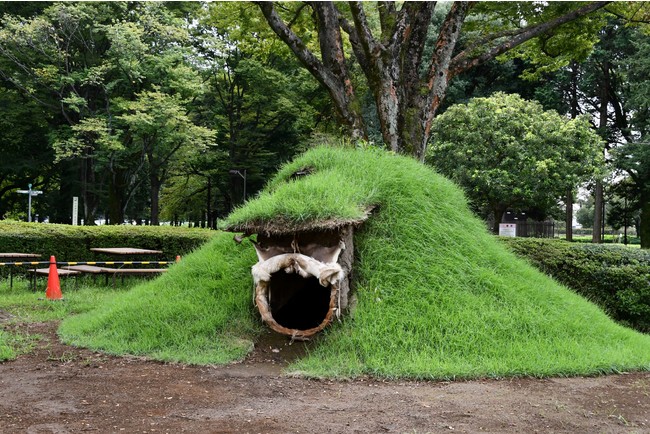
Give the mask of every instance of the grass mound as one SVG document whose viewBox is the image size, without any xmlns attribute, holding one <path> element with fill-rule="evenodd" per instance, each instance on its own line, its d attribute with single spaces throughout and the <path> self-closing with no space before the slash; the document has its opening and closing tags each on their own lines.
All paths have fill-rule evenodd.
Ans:
<svg viewBox="0 0 650 434">
<path fill-rule="evenodd" d="M 449 181 L 411 159 L 376 150 L 315 148 L 284 167 L 256 200 L 235 211 L 229 218 L 228 225 L 263 224 L 275 219 L 297 227 L 324 219 L 356 219 L 374 205 L 374 213 L 355 235 L 355 288 L 358 305 L 349 317 L 328 329 L 308 356 L 291 366 L 289 370 L 311 376 L 353 377 L 366 374 L 392 378 L 461 378 L 515 375 L 577 375 L 650 368 L 650 337 L 615 324 L 599 308 L 532 268 L 498 243 L 468 209 L 461 191 Z M 120 302 L 62 323 L 61 334 L 70 342 L 120 353 L 129 352 L 162 358 L 201 362 L 239 357 L 245 353 L 256 330 L 256 316 L 252 313 L 250 267 L 256 261 L 251 247 L 234 245 L 230 236 L 222 236 L 177 265 L 161 279 L 133 290 Z M 292 174 L 309 167 L 311 174 L 294 180 Z"/>
<path fill-rule="evenodd" d="M 232 241 L 232 234 L 222 233 L 214 238 L 198 251 L 184 257 L 181 263 L 172 265 L 167 273 L 155 280 L 146 282 L 90 312 L 69 318 L 60 325 L 59 334 L 66 343 L 97 349 L 114 354 L 129 354 L 140 355 L 166 361 L 176 361 L 200 364 L 224 363 L 243 358 L 252 348 L 254 338 L 259 330 L 259 325 L 252 312 L 250 267 L 255 261 L 255 253 L 248 241 L 238 246 Z"/>
</svg>

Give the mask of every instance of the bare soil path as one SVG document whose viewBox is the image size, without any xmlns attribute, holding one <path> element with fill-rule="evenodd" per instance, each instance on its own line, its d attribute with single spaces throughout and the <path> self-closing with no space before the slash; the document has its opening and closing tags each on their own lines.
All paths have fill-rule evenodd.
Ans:
<svg viewBox="0 0 650 434">
<path fill-rule="evenodd" d="M 282 376 L 281 369 L 293 351 L 285 342 L 260 344 L 249 361 L 224 367 L 200 367 L 161 363 L 131 358 L 120 358 L 62 345 L 55 336 L 56 323 L 19 325 L 20 332 L 43 335 L 36 349 L 12 362 L 0 363 L 0 433 L 295 433 L 418 433 L 462 432 L 523 433 L 546 432 L 587 433 L 650 433 L 650 373 L 634 373 L 591 378 L 519 379 L 449 382 L 396 382 L 365 379 L 347 382 L 309 380 Z"/>
</svg>

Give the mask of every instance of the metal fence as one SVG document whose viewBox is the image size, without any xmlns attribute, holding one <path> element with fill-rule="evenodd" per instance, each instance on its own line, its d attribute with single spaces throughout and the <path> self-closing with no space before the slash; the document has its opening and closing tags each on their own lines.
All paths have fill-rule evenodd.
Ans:
<svg viewBox="0 0 650 434">
<path fill-rule="evenodd" d="M 528 222 L 517 222 L 516 227 L 516 233 L 517 237 L 555 238 L 555 222 L 551 221 L 539 222 L 530 221 Z"/>
</svg>

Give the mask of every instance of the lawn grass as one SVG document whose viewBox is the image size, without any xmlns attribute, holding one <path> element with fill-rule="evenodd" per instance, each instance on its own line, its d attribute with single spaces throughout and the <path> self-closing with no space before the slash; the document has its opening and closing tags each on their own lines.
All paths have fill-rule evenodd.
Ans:
<svg viewBox="0 0 650 434">
<path fill-rule="evenodd" d="M 353 377 L 367 375 L 389 378 L 439 379 L 512 376 L 587 375 L 650 368 L 650 337 L 615 324 L 599 308 L 532 268 L 498 243 L 468 209 L 462 193 L 454 184 L 412 159 L 377 150 L 315 148 L 283 168 L 259 197 L 233 213 L 227 224 L 263 223 L 278 218 L 289 227 L 326 219 L 356 219 L 371 205 L 376 210 L 355 236 L 355 280 L 356 308 L 345 320 L 326 329 L 308 356 L 288 367 L 290 372 L 313 377 Z M 237 247 L 226 233 L 190 255 L 159 279 L 139 286 L 95 310 L 63 321 L 59 332 L 66 342 L 119 354 L 128 353 L 192 363 L 222 363 L 244 357 L 260 328 L 253 309 L 250 267 L 257 260 L 249 242 Z M 312 168 L 314 173 L 293 181 L 291 175 L 301 169 Z"/>
<path fill-rule="evenodd" d="M 136 284 L 135 281 L 127 282 L 127 286 L 109 287 L 98 287 L 86 279 L 79 279 L 79 283 L 68 279 L 61 281 L 61 286 L 64 297 L 63 301 L 51 301 L 45 299 L 45 280 L 39 279 L 37 292 L 32 292 L 31 283 L 28 279 L 16 277 L 11 287 L 8 279 L 0 279 L 0 313 L 11 316 L 4 319 L 5 324 L 10 325 L 18 323 L 57 321 L 81 313 L 89 311 L 125 291 L 132 285 Z M 0 328 L 0 361 L 14 358 L 19 354 L 29 351 L 33 345 L 33 341 L 36 337 L 18 334 Z"/>
<path fill-rule="evenodd" d="M 15 358 L 16 354 L 14 350 L 10 344 L 11 336 L 6 332 L 0 329 L 0 362 L 11 359 Z"/>
</svg>

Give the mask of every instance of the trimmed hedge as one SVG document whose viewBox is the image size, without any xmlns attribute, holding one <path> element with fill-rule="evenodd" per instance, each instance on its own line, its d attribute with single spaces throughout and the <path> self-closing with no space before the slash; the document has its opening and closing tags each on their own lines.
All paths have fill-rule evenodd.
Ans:
<svg viewBox="0 0 650 434">
<path fill-rule="evenodd" d="M 521 238 L 499 238 L 517 254 L 525 258 L 539 269 L 604 308 L 612 318 L 624 324 L 646 333 L 650 332 L 650 252 L 613 245 L 575 244 L 560 240 Z"/>
<path fill-rule="evenodd" d="M 57 261 L 116 260 L 115 256 L 96 255 L 88 249 L 95 247 L 134 247 L 164 251 L 159 260 L 172 260 L 177 255 L 184 255 L 204 244 L 215 235 L 215 231 L 165 226 L 111 226 L 76 226 L 56 224 L 32 223 L 9 221 L 0 221 L 0 252 L 38 253 L 42 255 L 41 261 L 48 260 L 51 255 L 56 256 Z"/>
</svg>

